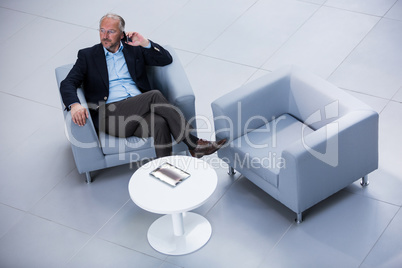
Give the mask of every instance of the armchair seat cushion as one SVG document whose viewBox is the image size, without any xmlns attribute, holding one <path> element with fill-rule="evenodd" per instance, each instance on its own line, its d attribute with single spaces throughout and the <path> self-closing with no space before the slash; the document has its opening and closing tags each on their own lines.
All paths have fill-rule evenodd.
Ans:
<svg viewBox="0 0 402 268">
<path fill-rule="evenodd" d="M 234 168 L 239 170 L 250 169 L 273 186 L 278 187 L 279 179 L 279 173 L 281 168 L 286 168 L 286 164 L 282 157 L 282 151 L 292 144 L 297 143 L 302 143 L 301 135 L 302 131 L 304 135 L 311 133 L 314 130 L 304 124 L 290 114 L 284 114 L 257 128 L 247 133 L 232 141 L 230 148 L 235 157 Z"/>
<path fill-rule="evenodd" d="M 133 136 L 125 138 L 121 138 L 109 135 L 103 132 L 99 134 L 100 143 L 103 154 L 108 155 L 125 153 L 137 151 L 144 149 L 153 148 L 153 138 L 141 138 Z"/>
</svg>

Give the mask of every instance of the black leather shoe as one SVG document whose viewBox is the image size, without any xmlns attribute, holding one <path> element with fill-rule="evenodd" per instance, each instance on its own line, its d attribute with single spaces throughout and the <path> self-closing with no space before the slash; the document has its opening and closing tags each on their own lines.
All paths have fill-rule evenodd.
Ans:
<svg viewBox="0 0 402 268">
<path fill-rule="evenodd" d="M 209 155 L 212 154 L 218 150 L 225 144 L 227 140 L 225 139 L 215 142 L 207 141 L 208 140 L 199 139 L 197 142 L 196 148 L 193 150 L 189 150 L 190 153 L 193 157 L 200 158 L 205 155 Z"/>
</svg>

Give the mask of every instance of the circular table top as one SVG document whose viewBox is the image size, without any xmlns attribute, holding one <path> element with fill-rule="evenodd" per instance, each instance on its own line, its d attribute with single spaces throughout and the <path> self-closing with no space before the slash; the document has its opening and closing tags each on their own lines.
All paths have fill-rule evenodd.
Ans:
<svg viewBox="0 0 402 268">
<path fill-rule="evenodd" d="M 214 192 L 217 185 L 217 175 L 214 169 L 205 161 L 193 157 L 185 156 L 168 156 L 153 160 L 139 168 L 132 176 L 129 183 L 129 193 L 131 198 L 135 204 L 144 209 L 151 212 L 161 214 L 171 214 L 189 211 L 202 205 Z M 175 188 L 150 175 L 150 172 L 154 170 L 165 162 L 169 163 L 191 174 L 191 176 L 179 184 Z"/>
</svg>

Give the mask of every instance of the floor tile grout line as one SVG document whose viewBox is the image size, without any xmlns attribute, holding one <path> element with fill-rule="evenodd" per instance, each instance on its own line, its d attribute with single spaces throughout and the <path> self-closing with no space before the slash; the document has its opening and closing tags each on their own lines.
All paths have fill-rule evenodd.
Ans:
<svg viewBox="0 0 402 268">
<path fill-rule="evenodd" d="M 387 11 L 384 15 L 383 17 L 389 19 L 391 19 L 397 21 L 402 21 L 402 19 L 395 19 L 386 17 L 387 14 L 395 7 L 399 0 L 395 0 L 395 2 Z"/>
<path fill-rule="evenodd" d="M 398 94 L 398 93 L 400 89 L 401 91 L 402 87 L 397 90 L 396 91 L 393 95 L 388 101 L 387 103 L 382 109 L 379 114 L 381 114 L 388 106 L 391 102 L 393 102 L 402 103 L 402 102 L 396 101 L 393 100 L 396 95 Z"/>
<path fill-rule="evenodd" d="M 177 13 L 178 13 L 186 7 L 191 1 L 192 0 L 187 0 L 184 4 L 173 12 L 171 16 L 170 16 L 163 21 L 156 27 L 155 26 L 155 30 L 154 28 L 151 33 L 155 32 L 161 28 L 164 24 L 172 18 L 174 18 Z"/>
<path fill-rule="evenodd" d="M 350 51 L 332 72 L 327 76 L 327 80 L 331 78 L 331 77 L 345 62 L 356 50 L 363 42 L 373 31 L 375 29 L 382 19 L 383 18 L 379 18 L 379 19 L 365 35 L 361 39 L 354 47 L 354 48 L 350 50 Z"/>
<path fill-rule="evenodd" d="M 213 56 L 203 54 L 187 50 L 179 48 L 174 48 L 177 50 L 185 51 L 185 52 L 194 54 L 196 56 L 185 66 L 188 66 L 196 60 L 197 58 L 202 57 L 203 57 L 215 60 L 232 64 L 239 66 L 245 67 L 249 68 L 254 69 L 254 72 L 247 78 L 243 84 L 239 85 L 240 86 L 250 82 L 250 80 L 257 72 L 261 70 L 264 71 L 271 72 L 271 71 L 260 68 L 259 67 L 246 64 L 229 60 L 227 59 L 220 58 Z"/>
<path fill-rule="evenodd" d="M 351 89 L 344 87 L 338 86 L 340 89 L 354 93 L 355 93 L 371 97 L 379 99 L 386 101 L 387 101 L 387 103 L 384 107 L 388 105 L 391 101 L 393 102 L 402 103 L 402 101 L 395 100 L 393 99 L 399 91 L 399 88 L 397 92 L 393 94 L 391 98 L 382 97 L 380 96 L 367 93 Z"/>
<path fill-rule="evenodd" d="M 260 71 L 268 72 L 268 74 L 271 73 L 270 71 L 262 69 L 256 69 L 249 77 L 241 86 L 240 84 L 240 87 L 252 82 L 252 80 L 251 79 Z"/>
<path fill-rule="evenodd" d="M 376 24 L 373 25 L 373 26 L 354 48 L 345 57 L 335 69 L 330 73 L 326 79 L 330 78 L 343 63 L 351 54 L 361 43 L 367 36 L 377 25 L 383 18 L 383 16 L 380 16 L 371 14 L 367 14 L 359 12 L 346 9 L 339 8 L 325 5 L 326 2 L 325 2 L 298 28 L 295 31 L 292 35 L 290 35 L 288 39 L 284 41 L 282 45 L 258 68 L 262 69 L 265 64 L 288 42 L 316 13 L 324 7 L 328 8 L 332 8 L 336 9 L 350 12 L 365 15 L 379 18 L 379 19 Z M 273 70 L 268 70 L 271 71 Z"/>
<path fill-rule="evenodd" d="M 399 0 L 395 0 L 397 1 L 381 16 L 371 14 L 359 13 L 362 14 L 372 16 L 380 18 L 378 20 L 362 39 L 360 41 L 350 52 L 343 60 L 333 71 L 327 78 L 328 80 L 339 68 L 352 54 L 362 43 L 367 37 L 378 25 L 382 20 L 387 19 L 389 20 L 400 21 L 398 20 L 385 17 L 387 13 L 391 10 L 398 1 Z M 344 9 L 340 9 L 343 10 L 349 11 L 351 10 Z M 353 12 L 355 11 L 350 11 Z M 355 12 L 358 13 L 360 12 Z"/>
<path fill-rule="evenodd" d="M 30 21 L 31 22 L 25 24 L 22 28 L 19 29 L 6 40 L 4 41 L 6 42 L 13 37 L 17 35 L 31 24 L 40 19 L 38 18 L 40 17 L 33 15 L 36 17 L 34 18 Z M 10 87 L 10 91 L 11 90 L 17 85 L 21 83 L 25 78 L 24 79 L 20 79 L 20 81 L 15 85 Z M 0 92 L 5 93 L 7 93 L 1 90 Z"/>
<path fill-rule="evenodd" d="M 124 248 L 128 249 L 128 250 L 136 252 L 162 261 L 165 261 L 167 257 L 163 260 L 145 253 L 117 243 L 108 240 L 97 236 L 102 229 L 123 209 L 131 200 L 130 198 L 109 218 L 93 235 L 90 235 L 90 237 L 86 243 L 85 243 L 67 260 L 66 264 L 70 263 L 89 243 L 95 239 L 98 239 L 115 245 Z"/>
<path fill-rule="evenodd" d="M 401 104 L 402 104 L 402 101 L 396 100 L 390 100 L 390 102 Z"/>
<path fill-rule="evenodd" d="M 161 265 L 157 268 L 163 268 L 165 264 L 169 264 L 174 266 L 178 268 L 186 268 L 184 266 L 180 266 L 170 262 L 166 260 L 165 262 L 164 260 L 162 264 L 161 262 Z"/>
<path fill-rule="evenodd" d="M 267 64 L 285 45 L 290 41 L 292 37 L 296 35 L 299 31 L 307 22 L 311 20 L 311 19 L 323 6 L 323 4 L 319 5 L 317 5 L 318 7 L 305 21 L 301 23 L 301 25 L 294 30 L 292 34 L 291 33 L 274 52 L 257 68 L 273 72 L 272 71 L 274 70 L 268 69 L 263 69 L 263 66 Z M 304 3 L 313 5 L 312 3 L 308 3 L 304 2 Z"/>
<path fill-rule="evenodd" d="M 9 230 L 0 237 L 0 240 L 4 238 L 8 233 L 12 231 L 12 229 L 16 227 L 26 216 L 31 216 L 42 220 L 62 227 L 72 231 L 80 233 L 86 235 L 91 236 L 88 233 L 83 231 L 66 225 L 58 222 L 39 215 L 37 215 L 29 211 L 23 211 L 25 210 L 16 209 L 22 212 L 24 214 L 21 219 L 17 221 L 14 225 L 9 228 Z"/>
<path fill-rule="evenodd" d="M 27 76 L 21 79 L 19 79 L 21 80 L 9 89 L 12 90 L 16 88 L 21 84 L 25 82 L 33 72 L 35 72 L 39 70 L 45 66 L 67 47 L 73 42 L 78 39 L 90 29 L 86 29 L 81 33 L 74 39 L 67 43 L 63 47 L 47 60 L 42 64 L 40 65 Z M 8 92 L 0 91 L 0 93 L 8 94 L 8 95 L 12 96 L 26 100 L 39 104 L 40 104 L 57 109 L 62 110 L 62 108 L 58 108 L 55 106 L 37 101 L 18 95 L 14 94 Z M 56 82 L 55 88 L 57 87 L 57 83 Z"/>
<path fill-rule="evenodd" d="M 36 202 L 26 211 L 25 212 L 31 215 L 36 216 L 43 219 L 56 223 L 62 226 L 64 226 L 70 229 L 78 231 L 83 233 L 87 233 L 69 226 L 63 224 L 58 222 L 51 219 L 46 218 L 46 217 L 35 214 L 32 210 L 34 209 L 37 204 L 38 204 L 43 200 L 58 186 L 65 180 L 68 178 L 71 173 L 73 173 L 76 168 L 74 167 L 73 169 L 66 174 L 63 178 L 59 179 L 59 181 L 45 194 Z"/>
<path fill-rule="evenodd" d="M 291 34 L 275 52 L 265 61 L 259 66 L 255 66 L 218 57 L 209 55 L 203 54 L 208 47 L 215 41 L 219 38 L 219 36 L 215 39 L 200 52 L 195 52 L 182 49 L 178 48 L 180 50 L 187 51 L 185 52 L 193 53 L 197 55 L 196 57 L 201 56 L 226 62 L 246 67 L 253 68 L 260 70 L 272 72 L 273 70 L 263 68 L 264 65 L 284 46 L 303 26 L 305 24 L 323 7 L 333 8 L 338 10 L 339 8 L 329 6 L 325 6 L 323 3 L 310 17 L 295 30 L 293 34 Z M 345 57 L 335 69 L 328 75 L 327 79 L 331 77 L 336 71 L 364 40 L 372 31 L 382 19 L 389 19 L 370 14 L 366 14 L 353 11 L 345 9 L 339 9 L 341 10 L 348 11 L 353 13 L 357 13 L 380 18 L 367 33 Z M 228 28 L 236 22 L 239 18 L 233 22 L 233 23 L 223 30 L 221 34 L 225 32 Z M 315 4 L 304 1 L 299 1 L 304 3 Z M 189 64 L 195 60 L 194 58 Z M 252 4 L 255 5 L 256 3 Z M 243 16 L 244 14 L 240 15 Z"/>
<path fill-rule="evenodd" d="M 8 152 L 7 153 L 6 155 L 9 156 L 17 152 L 25 142 L 37 133 L 45 123 L 42 122 L 42 123 L 38 125 L 36 129 L 29 135 L 24 138 L 24 141 L 20 142 L 18 145 Z M 1 92 L 0 90 L 0 95 L 3 94 L 10 95 L 17 98 L 24 99 L 24 100 L 36 103 L 38 102 L 28 99 L 19 96 L 15 96 L 11 94 L 5 92 Z M 57 109 L 55 107 L 40 103 L 37 103 L 46 106 Z M 71 173 L 71 171 L 67 173 Z M 3 157 L 6 158 L 6 156 Z"/>
<path fill-rule="evenodd" d="M 113 242 L 99 237 L 97 237 L 98 233 L 118 214 L 130 200 L 131 199 L 128 199 L 107 221 L 100 227 L 99 228 L 94 234 L 90 235 L 87 233 L 90 237 L 81 247 L 76 250 L 74 254 L 66 261 L 66 264 L 69 264 L 89 243 L 95 239 L 99 239 L 108 243 L 114 244 L 114 245 L 128 249 L 142 254 L 147 255 L 147 254 L 138 251 Z"/>
<path fill-rule="evenodd" d="M 194 62 L 196 58 L 201 57 L 203 57 L 211 59 L 220 61 L 237 65 L 246 67 L 255 68 L 257 69 L 258 67 L 241 63 L 239 62 L 233 61 L 226 59 L 217 57 L 204 54 L 201 53 L 203 52 L 196 52 L 180 48 L 174 48 L 177 50 L 185 51 L 185 52 L 194 54 L 196 55 L 195 58 L 188 63 L 187 66 L 191 64 L 190 63 Z"/>
<path fill-rule="evenodd" d="M 91 27 L 79 24 L 72 23 L 67 21 L 60 20 L 53 18 L 44 16 L 39 14 L 31 13 L 24 11 L 0 6 L 0 8 L 6 9 L 12 11 L 21 13 L 37 17 L 34 19 L 44 19 L 51 20 L 53 21 L 62 23 L 67 24 L 84 28 L 91 29 L 95 29 Z"/>
<path fill-rule="evenodd" d="M 14 36 L 18 35 L 19 31 L 20 32 L 32 23 L 37 20 L 39 20 L 39 18 L 41 18 L 36 15 L 31 14 L 19 11 L 6 8 L 0 7 L 0 9 L 4 9 L 9 10 L 16 12 L 21 13 L 28 15 L 34 16 L 34 18 L 28 22 L 19 29 L 12 34 L 8 39 L 12 38 Z"/>
<path fill-rule="evenodd" d="M 89 239 L 79 248 L 75 252 L 66 262 L 66 264 L 70 263 L 72 259 L 78 255 L 88 244 L 96 238 L 115 245 L 147 256 L 152 258 L 157 259 L 163 262 L 167 262 L 168 256 L 163 256 L 166 257 L 162 259 L 134 249 L 114 242 L 97 236 L 100 231 L 131 201 L 130 197 L 102 226 L 92 235 L 84 231 L 72 227 L 42 216 L 36 214 L 32 212 L 32 208 L 44 198 L 58 185 L 73 171 L 72 171 L 62 179 L 46 194 L 27 211 L 16 208 L 6 204 L 0 203 L 6 206 L 17 210 L 22 212 L 25 215 L 11 227 L 4 235 L 0 237 L 0 240 L 15 227 L 18 223 L 22 221 L 22 218 L 28 215 L 35 217 L 68 229 L 74 231 L 84 234 L 89 236 Z M 228 189 L 216 203 L 215 201 L 214 207 L 234 184 L 238 181 L 238 177 L 231 185 Z M 211 208 L 206 214 L 208 214 Z"/>
<path fill-rule="evenodd" d="M 367 258 L 371 253 L 384 234 L 391 224 L 397 215 L 401 210 L 401 207 L 399 207 L 399 208 L 395 214 L 390 220 L 388 224 L 384 229 L 376 241 L 366 255 L 360 264 L 359 267 L 361 267 L 364 263 Z"/>
<path fill-rule="evenodd" d="M 262 267 L 262 265 L 269 256 L 272 251 L 276 248 L 278 244 L 282 241 L 285 236 L 289 231 L 296 223 L 294 222 L 292 222 L 288 227 L 284 233 L 282 235 L 276 242 L 268 251 L 266 255 L 262 260 L 261 263 L 256 267 L 258 268 Z"/>
<path fill-rule="evenodd" d="M 47 60 L 42 64 L 41 63 L 38 67 L 31 71 L 31 73 L 27 76 L 19 80 L 19 82 L 17 83 L 8 90 L 12 90 L 11 91 L 17 87 L 25 81 L 29 76 L 29 75 L 43 67 L 47 64 L 53 59 L 62 51 L 67 47 L 74 41 L 81 37 L 87 30 L 92 29 L 81 25 L 75 24 L 70 23 L 45 17 L 38 15 L 32 14 L 25 12 L 7 8 L 4 9 L 6 9 L 34 16 L 36 16 L 32 21 L 31 23 L 42 18 L 71 25 L 80 27 L 86 29 L 75 38 L 68 43 Z M 1 93 L 7 94 L 11 96 L 20 98 L 29 101 L 33 102 L 57 109 L 57 107 L 52 105 L 33 100 L 28 98 L 0 90 L 0 94 Z M 13 35 L 14 36 L 27 27 L 30 24 L 26 24 Z M 5 7 L 0 7 L 0 8 L 4 8 Z"/>
<path fill-rule="evenodd" d="M 17 225 L 19 224 L 26 215 L 28 212 L 22 209 L 18 208 L 15 207 L 5 203 L 1 202 L 0 203 L 0 204 L 7 207 L 11 209 L 17 210 L 18 212 L 22 213 L 22 215 L 20 219 L 18 220 L 12 225 L 1 235 L 0 236 L 0 241 Z"/>
<path fill-rule="evenodd" d="M 0 204 L 9 208 L 14 209 L 20 212 L 24 213 L 28 212 L 24 210 L 16 207 L 9 204 L 3 203 L 5 202 L 0 201 Z"/>
<path fill-rule="evenodd" d="M 20 10 L 7 7 L 3 6 L 2 7 L 0 3 L 0 9 L 5 9 L 7 10 L 16 12 L 21 13 L 28 15 L 39 17 L 41 16 L 38 14 L 31 13 L 24 11 Z"/>
<path fill-rule="evenodd" d="M 13 11 L 37 17 L 32 20 L 43 19 L 44 19 L 61 23 L 78 27 L 82 28 L 86 30 L 97 30 L 97 28 L 93 28 L 92 26 L 88 26 L 80 24 L 72 23 L 67 21 L 59 20 L 54 18 L 48 17 L 42 15 L 30 13 L 23 11 L 0 6 L 0 8 L 2 8 Z M 77 39 L 82 35 L 80 34 L 77 38 L 73 39 L 69 44 L 68 42 L 64 48 L 63 46 L 63 49 L 68 46 L 71 42 Z M 22 29 L 26 27 L 28 25 L 25 25 Z M 57 55 L 61 50 L 56 53 L 56 55 Z M 20 30 L 16 32 L 18 33 Z"/>
<path fill-rule="evenodd" d="M 402 94 L 402 84 L 401 86 L 396 92 L 393 96 L 391 100 L 392 101 L 399 103 L 402 103 L 402 98 L 399 100 L 394 98 L 399 94 L 397 93 L 401 92 Z"/>
<path fill-rule="evenodd" d="M 377 198 L 371 197 L 364 194 L 362 194 L 358 192 L 349 190 L 345 188 L 341 190 L 342 192 L 342 190 L 348 194 L 361 196 L 362 197 L 371 200 L 375 201 L 392 206 L 398 207 L 402 207 L 402 204 L 398 204 L 392 203 L 389 201 L 382 200 Z M 370 187 L 370 185 L 368 186 L 364 186 L 366 187 Z"/>
<path fill-rule="evenodd" d="M 326 0 L 324 0 L 324 3 L 317 3 L 311 2 L 307 0 L 296 0 L 296 1 L 304 3 L 313 4 L 314 5 L 321 6 L 325 4 Z"/>
<path fill-rule="evenodd" d="M 238 184 L 238 182 L 242 176 L 242 174 L 241 174 L 235 178 L 227 189 L 221 196 L 214 204 L 210 209 L 209 208 L 205 214 L 205 216 L 209 215 L 209 213 L 213 210 L 229 191 L 237 182 Z M 228 175 L 233 177 L 235 175 Z M 237 173 L 239 173 L 238 171 Z"/>
<path fill-rule="evenodd" d="M 164 24 L 176 15 L 176 14 L 191 2 L 191 0 L 187 0 L 185 4 L 184 4 L 179 8 L 174 11 L 171 16 L 170 16 L 163 21 L 150 32 L 150 36 L 151 35 L 154 33 L 164 25 L 166 25 Z"/>
<path fill-rule="evenodd" d="M 194 54 L 196 56 L 185 66 L 188 66 L 194 62 L 195 62 L 197 58 L 202 57 L 203 57 L 215 60 L 232 64 L 239 66 L 250 68 L 255 70 L 254 71 L 245 81 L 242 85 L 243 85 L 249 82 L 250 80 L 259 70 L 266 71 L 270 72 L 270 71 L 259 68 L 255 66 L 250 65 L 237 62 L 225 59 L 212 56 L 199 53 L 183 49 L 179 48 L 174 48 L 177 50 L 185 51 L 185 52 Z"/>
<path fill-rule="evenodd" d="M 218 34 L 216 38 L 213 39 L 210 43 L 205 46 L 205 48 L 200 51 L 200 54 L 202 54 L 218 39 L 219 39 L 222 34 L 223 34 L 233 25 L 248 12 L 251 8 L 257 4 L 260 0 L 254 0 L 254 3 L 252 4 L 247 8 L 236 18 L 230 23 L 229 23 L 227 27 L 226 27 Z"/>
<path fill-rule="evenodd" d="M 89 236 L 89 239 L 66 261 L 66 265 L 84 248 L 95 238 L 97 238 L 96 235 L 107 225 L 114 216 L 118 214 L 121 210 L 130 200 L 129 198 L 110 218 L 99 228 L 99 230 L 92 235 L 86 232 L 70 226 L 61 223 L 45 217 L 36 214 L 32 212 L 32 208 L 44 198 L 58 185 L 66 178 L 69 176 L 67 174 L 66 177 L 62 179 L 46 194 L 28 210 L 26 211 L 10 206 L 6 204 L 0 203 L 8 207 L 13 208 L 24 213 L 24 217 L 28 215 L 35 217 L 68 229 L 74 231 L 84 234 Z M 156 258 L 147 254 L 124 246 L 101 238 L 98 238 L 99 239 L 131 250 L 151 257 Z M 4 235 L 0 237 L 0 240 L 15 227 L 17 224 L 23 220 L 21 219 L 13 225 Z M 165 260 L 160 260 L 163 261 Z"/>
<path fill-rule="evenodd" d="M 59 181 L 46 193 L 31 206 L 27 211 L 28 212 L 33 215 L 35 215 L 39 217 L 43 217 L 39 215 L 37 215 L 33 212 L 32 211 L 36 206 L 50 194 L 65 180 L 76 170 L 76 167 L 73 167 L 70 171 L 66 173 L 66 174 L 63 178 L 59 179 Z M 51 220 L 50 218 L 49 220 Z"/>
<path fill-rule="evenodd" d="M 9 92 L 0 91 L 0 94 L 10 95 L 9 96 L 17 98 L 34 103 L 45 106 L 51 108 L 61 111 L 62 111 L 62 109 L 52 105 L 44 103 L 31 99 L 21 96 L 9 93 Z"/>
<path fill-rule="evenodd" d="M 384 17 L 395 7 L 399 0 L 395 0 L 394 4 L 386 11 L 388 12 L 385 12 Z"/>
<path fill-rule="evenodd" d="M 195 55 L 194 58 L 187 63 L 186 66 L 183 66 L 184 68 L 185 69 L 193 63 L 198 57 L 202 56 L 204 56 L 199 53 L 195 52 L 180 48 L 174 47 L 175 50 L 180 50 L 185 52 L 194 54 Z M 191 84 L 191 81 L 190 82 Z"/>
<path fill-rule="evenodd" d="M 382 15 L 378 15 L 369 13 L 361 12 L 363 11 L 352 10 L 345 8 L 338 7 L 334 6 L 330 6 L 330 5 L 323 4 L 324 7 L 331 8 L 339 10 L 346 11 L 358 14 L 371 16 L 381 18 L 383 18 L 389 10 L 388 10 Z"/>
<path fill-rule="evenodd" d="M 261 0 L 255 0 L 255 2 L 251 5 L 242 13 L 231 23 L 224 29 L 222 31 L 219 35 L 208 44 L 205 47 L 205 48 L 198 52 L 190 51 L 185 49 L 179 48 L 175 48 L 175 49 L 184 51 L 195 54 L 196 56 L 195 58 L 190 61 L 187 65 L 191 65 L 190 64 L 195 61 L 195 59 L 201 56 L 218 60 L 235 64 L 237 64 L 241 66 L 256 68 L 255 66 L 248 65 L 228 60 L 216 57 L 203 54 L 206 49 L 214 42 L 230 27 L 237 21 L 251 8 L 258 2 Z M 190 2 L 192 2 L 189 0 L 183 7 L 189 3 Z M 157 27 L 159 28 L 163 25 L 161 23 L 161 25 Z M 173 17 L 172 15 L 169 19 Z"/>
</svg>

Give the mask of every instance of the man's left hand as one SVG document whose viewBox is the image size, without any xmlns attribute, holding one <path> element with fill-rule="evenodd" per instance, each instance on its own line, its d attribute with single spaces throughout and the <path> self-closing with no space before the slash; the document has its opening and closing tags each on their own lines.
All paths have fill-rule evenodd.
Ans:
<svg viewBox="0 0 402 268">
<path fill-rule="evenodd" d="M 127 41 L 126 43 L 132 46 L 139 46 L 146 47 L 148 46 L 150 41 L 142 36 L 142 35 L 137 32 L 127 32 L 127 37 L 131 39 L 131 42 Z"/>
</svg>

